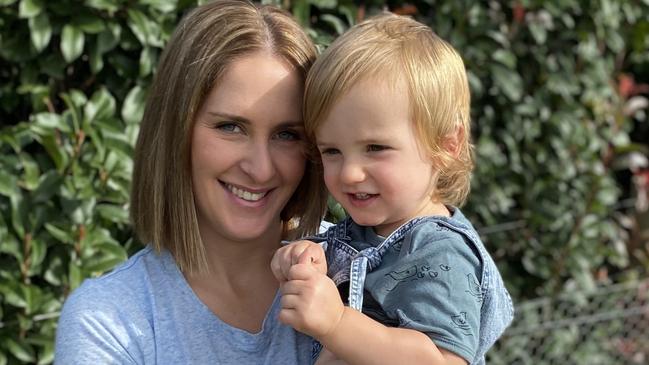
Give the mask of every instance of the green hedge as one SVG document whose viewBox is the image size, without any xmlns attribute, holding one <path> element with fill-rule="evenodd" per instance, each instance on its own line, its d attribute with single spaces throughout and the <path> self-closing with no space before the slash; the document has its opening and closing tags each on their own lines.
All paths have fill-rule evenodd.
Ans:
<svg viewBox="0 0 649 365">
<path fill-rule="evenodd" d="M 388 1 L 390 9 L 418 17 L 455 45 L 465 57 L 473 94 L 473 115 L 477 162 L 472 195 L 466 210 L 479 229 L 502 270 L 511 292 L 518 298 L 555 293 L 577 286 L 592 287 L 597 272 L 623 270 L 631 265 L 623 221 L 634 213 L 617 209 L 619 198 L 631 196 L 628 179 L 618 177 L 630 170 L 623 159 L 631 150 L 646 156 L 648 137 L 642 110 L 629 110 L 628 93 L 619 93 L 617 80 L 624 74 L 640 78 L 649 76 L 649 1 L 581 1 L 571 0 L 498 2 L 429 0 L 414 5 Z M 146 93 L 160 53 L 183 12 L 197 3 L 189 0 L 0 0 L 0 247 L 0 364 L 51 363 L 57 315 L 66 296 L 86 277 L 101 274 L 142 246 L 129 228 L 127 211 L 133 147 Z M 357 20 L 382 9 L 384 3 L 325 0 L 275 1 L 290 9 L 322 47 Z M 340 217 L 341 208 L 332 203 L 331 217 Z"/>
</svg>

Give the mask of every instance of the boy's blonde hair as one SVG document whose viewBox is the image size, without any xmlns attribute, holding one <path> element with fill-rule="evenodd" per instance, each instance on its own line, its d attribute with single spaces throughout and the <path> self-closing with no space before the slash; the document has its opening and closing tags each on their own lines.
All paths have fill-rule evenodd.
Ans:
<svg viewBox="0 0 649 365">
<path fill-rule="evenodd" d="M 434 163 L 438 172 L 435 197 L 445 204 L 460 205 L 466 200 L 470 187 L 470 175 L 473 168 L 472 147 L 470 140 L 470 93 L 465 68 L 462 59 L 452 46 L 440 38 L 428 27 L 410 18 L 387 13 L 369 19 L 353 27 L 333 42 L 316 61 L 308 74 L 305 91 L 304 106 L 306 134 L 313 139 L 316 131 L 328 115 L 335 103 L 360 81 L 371 79 L 391 85 L 405 82 L 409 93 L 411 117 L 419 138 L 420 146 Z"/>
<path fill-rule="evenodd" d="M 209 269 L 198 227 L 191 177 L 191 142 L 196 116 L 211 89 L 219 86 L 219 81 L 229 65 L 236 60 L 258 51 L 268 51 L 286 61 L 304 78 L 315 58 L 316 50 L 311 40 L 288 13 L 270 6 L 257 6 L 246 0 L 219 0 L 196 8 L 183 18 L 163 52 L 147 101 L 135 150 L 130 213 L 134 227 L 141 241 L 150 244 L 158 250 L 165 248 L 172 253 L 181 271 L 193 273 L 206 273 Z M 303 179 L 281 213 L 286 239 L 316 233 L 326 205 L 326 195 L 319 171 L 311 161 L 307 161 Z"/>
</svg>

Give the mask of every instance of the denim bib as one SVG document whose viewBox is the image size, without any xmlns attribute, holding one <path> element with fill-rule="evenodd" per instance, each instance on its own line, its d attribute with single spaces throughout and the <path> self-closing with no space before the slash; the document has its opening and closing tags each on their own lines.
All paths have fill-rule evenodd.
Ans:
<svg viewBox="0 0 649 365">
<path fill-rule="evenodd" d="M 410 232 L 421 225 L 431 224 L 460 234 L 478 255 L 482 265 L 479 294 L 482 302 L 480 309 L 479 338 L 474 360 L 470 364 L 484 364 L 486 352 L 502 334 L 513 318 L 513 304 L 495 264 L 472 226 L 458 208 L 450 208 L 453 213 L 451 217 L 432 216 L 415 218 L 402 225 L 377 245 L 358 250 L 350 245 L 352 228 L 355 224 L 350 217 L 330 228 L 327 232 L 315 237 L 308 238 L 321 244 L 325 250 L 328 267 L 328 275 L 337 286 L 349 281 L 348 305 L 355 310 L 363 311 L 363 298 L 366 275 L 381 265 L 383 257 L 393 247 L 399 248 L 402 255 L 410 251 L 411 240 L 403 239 Z"/>
</svg>

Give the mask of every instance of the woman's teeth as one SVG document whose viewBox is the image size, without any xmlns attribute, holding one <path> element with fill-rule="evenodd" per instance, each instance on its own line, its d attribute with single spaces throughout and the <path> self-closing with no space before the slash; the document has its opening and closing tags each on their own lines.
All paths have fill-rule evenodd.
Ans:
<svg viewBox="0 0 649 365">
<path fill-rule="evenodd" d="M 257 201 L 263 198 L 267 193 L 267 192 L 258 193 L 254 193 L 241 189 L 229 184 L 226 184 L 227 189 L 235 195 L 240 198 L 247 201 Z"/>
<path fill-rule="evenodd" d="M 369 199 L 370 195 L 366 193 L 356 193 L 358 194 L 354 194 L 355 198 L 361 200 Z"/>
</svg>

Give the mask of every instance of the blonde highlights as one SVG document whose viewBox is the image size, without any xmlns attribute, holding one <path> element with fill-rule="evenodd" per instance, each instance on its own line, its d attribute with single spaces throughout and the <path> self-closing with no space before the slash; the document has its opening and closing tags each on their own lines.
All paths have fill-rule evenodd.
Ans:
<svg viewBox="0 0 649 365">
<path fill-rule="evenodd" d="M 369 79 L 394 85 L 405 82 L 409 93 L 411 118 L 417 132 L 421 148 L 433 162 L 438 173 L 434 197 L 444 204 L 463 205 L 470 189 L 470 176 L 473 168 L 472 147 L 470 140 L 470 95 L 464 63 L 453 47 L 439 37 L 427 26 L 407 17 L 387 13 L 369 19 L 353 27 L 335 41 L 315 62 L 307 77 L 304 102 L 305 126 L 309 138 L 314 138 L 316 130 L 326 118 L 336 102 L 358 83 Z"/>
<path fill-rule="evenodd" d="M 315 59 L 316 51 L 310 39 L 288 13 L 270 6 L 257 6 L 246 0 L 218 0 L 193 9 L 182 19 L 164 50 L 148 96 L 136 146 L 131 197 L 131 218 L 136 232 L 142 242 L 151 244 L 157 250 L 164 248 L 170 251 L 182 272 L 203 273 L 208 272 L 208 265 L 198 226 L 191 179 L 191 138 L 197 113 L 213 87 L 218 87 L 219 80 L 227 68 L 234 60 L 261 50 L 268 51 L 284 60 L 304 76 Z M 282 212 L 285 236 L 292 237 L 315 233 L 325 209 L 326 200 L 325 189 L 318 172 L 309 161 L 302 181 Z M 288 223 L 298 219 L 300 224 L 294 227 Z"/>
</svg>

